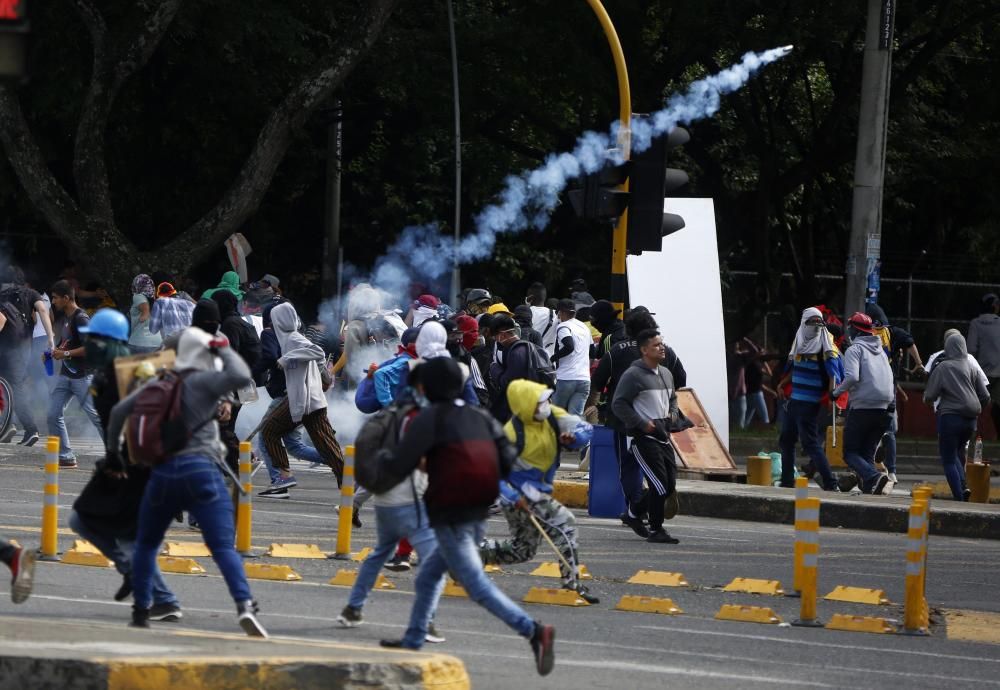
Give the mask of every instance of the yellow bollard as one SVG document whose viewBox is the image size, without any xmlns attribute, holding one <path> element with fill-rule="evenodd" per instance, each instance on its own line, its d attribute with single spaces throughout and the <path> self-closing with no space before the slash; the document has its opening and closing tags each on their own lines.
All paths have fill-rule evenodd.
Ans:
<svg viewBox="0 0 1000 690">
<path fill-rule="evenodd" d="M 252 509 L 251 444 L 248 440 L 240 443 L 239 472 L 239 480 L 245 492 L 239 494 L 239 500 L 237 510 L 237 522 L 236 549 L 238 553 L 244 556 L 252 555 Z"/>
<path fill-rule="evenodd" d="M 802 501 L 803 505 L 797 509 L 803 519 L 797 525 L 802 543 L 801 593 L 800 616 L 791 625 L 809 627 L 823 627 L 817 616 L 818 561 L 819 547 L 819 522 L 820 498 L 807 498 Z"/>
<path fill-rule="evenodd" d="M 971 493 L 969 499 L 970 502 L 984 503 L 989 503 L 990 493 L 990 466 L 983 463 L 973 463 L 971 462 L 966 464 L 965 468 L 968 487 Z"/>
<path fill-rule="evenodd" d="M 914 635 L 928 635 L 928 625 L 924 622 L 924 599 L 922 590 L 924 569 L 924 536 L 926 527 L 927 503 L 916 499 L 910 507 L 907 537 L 908 543 L 906 558 L 904 620 L 903 633 Z"/>
<path fill-rule="evenodd" d="M 336 551 L 333 557 L 337 559 L 346 559 L 350 558 L 354 494 L 355 483 L 354 474 L 355 449 L 353 445 L 349 445 L 344 448 L 345 461 L 343 479 L 341 491 Z"/>
<path fill-rule="evenodd" d="M 747 484 L 751 485 L 768 486 L 772 486 L 772 462 L 770 457 L 754 456 L 747 456 Z"/>
<path fill-rule="evenodd" d="M 60 442 L 58 437 L 51 436 L 47 438 L 46 447 L 45 482 L 43 494 L 43 508 L 40 556 L 41 560 L 60 561 L 58 551 L 58 510 L 59 488 L 59 456 Z"/>
<path fill-rule="evenodd" d="M 795 481 L 795 535 L 794 550 L 793 573 L 793 589 L 795 593 L 800 593 L 802 589 L 801 578 L 802 572 L 802 561 L 804 542 L 800 539 L 801 535 L 799 523 L 803 519 L 800 514 L 800 508 L 804 507 L 804 502 L 808 497 L 808 479 L 805 477 L 797 477 Z"/>
</svg>

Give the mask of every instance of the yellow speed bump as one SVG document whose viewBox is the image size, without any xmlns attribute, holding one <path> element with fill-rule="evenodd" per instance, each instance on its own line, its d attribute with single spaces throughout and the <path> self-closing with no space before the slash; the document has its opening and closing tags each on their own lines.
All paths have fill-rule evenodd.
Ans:
<svg viewBox="0 0 1000 690">
<path fill-rule="evenodd" d="M 834 614 L 825 627 L 834 630 L 885 634 L 886 633 L 894 633 L 896 628 L 885 619 L 872 617 L 858 616 L 854 616 L 843 614 Z"/>
<path fill-rule="evenodd" d="M 468 598 L 468 595 L 464 588 L 454 580 L 449 577 L 442 593 L 445 596 L 453 597 Z"/>
<path fill-rule="evenodd" d="M 266 556 L 284 558 L 317 559 L 326 559 L 326 554 L 319 549 L 318 545 L 312 544 L 301 544 L 293 543 L 289 544 L 281 543 L 272 543 L 266 553 Z"/>
<path fill-rule="evenodd" d="M 79 551 L 74 548 L 64 553 L 61 562 L 65 564 L 99 567 L 112 567 L 114 563 L 99 552 Z"/>
<path fill-rule="evenodd" d="M 766 624 L 778 624 L 782 622 L 780 617 L 770 608 L 766 607 L 744 606 L 727 604 L 722 606 L 719 611 L 715 616 L 715 619 Z"/>
<path fill-rule="evenodd" d="M 211 553 L 207 546 L 203 543 L 185 542 L 166 542 L 162 553 L 167 556 L 178 557 L 210 557 Z"/>
<path fill-rule="evenodd" d="M 171 556 L 160 556 L 158 559 L 158 564 L 161 571 L 165 572 L 183 574 L 202 574 L 206 572 L 204 568 L 191 558 L 186 558 Z"/>
<path fill-rule="evenodd" d="M 365 547 L 351 556 L 351 560 L 357 562 L 362 562 L 371 554 L 372 550 L 370 547 Z"/>
<path fill-rule="evenodd" d="M 352 587 L 356 582 L 358 575 L 358 571 L 342 569 L 332 578 L 328 582 L 329 585 L 337 586 Z M 379 574 L 373 588 L 380 589 L 396 589 L 395 585 L 381 574 Z"/>
<path fill-rule="evenodd" d="M 837 586 L 837 587 L 823 598 L 827 600 L 847 602 L 876 605 L 887 605 L 891 603 L 883 590 L 844 586 Z"/>
<path fill-rule="evenodd" d="M 770 595 L 783 595 L 784 591 L 781 586 L 780 582 L 776 580 L 767 580 L 747 578 L 736 578 L 723 589 L 723 591 L 730 592 L 737 592 Z"/>
<path fill-rule="evenodd" d="M 257 579 L 283 581 L 297 581 L 303 578 L 289 566 L 285 565 L 276 565 L 257 563 L 245 563 L 244 566 L 247 577 L 251 579 Z"/>
<path fill-rule="evenodd" d="M 74 544 L 71 550 L 80 553 L 100 554 L 101 552 L 91 543 L 89 541 L 76 539 L 78 540 L 74 540 Z"/>
<path fill-rule="evenodd" d="M 630 584 L 641 584 L 657 586 L 678 587 L 688 586 L 689 584 L 683 574 L 663 571 L 654 571 L 640 570 L 626 582 Z"/>
<path fill-rule="evenodd" d="M 673 615 L 678 615 L 683 613 L 670 598 L 647 597 L 631 595 L 623 595 L 617 605 L 615 610 Z"/>
<path fill-rule="evenodd" d="M 503 571 L 499 565 L 491 564 L 485 564 L 484 567 L 484 572 L 489 573 L 502 573 Z M 584 566 L 581 566 L 581 570 L 583 570 Z M 590 577 L 588 573 L 587 577 Z"/>
<path fill-rule="evenodd" d="M 561 574 L 559 568 L 559 564 L 555 562 L 544 562 L 529 574 L 533 576 L 556 578 L 561 578 Z M 578 576 L 580 580 L 593 579 L 585 565 L 581 564 L 578 567 Z"/>
<path fill-rule="evenodd" d="M 534 603 L 577 607 L 590 605 L 587 601 L 582 598 L 574 591 L 566 589 L 557 589 L 536 587 L 532 587 L 522 600 L 527 603 Z"/>
</svg>

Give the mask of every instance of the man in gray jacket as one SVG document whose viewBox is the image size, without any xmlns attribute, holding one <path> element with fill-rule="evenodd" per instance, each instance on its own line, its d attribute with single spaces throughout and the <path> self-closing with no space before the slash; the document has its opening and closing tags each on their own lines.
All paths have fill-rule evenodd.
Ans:
<svg viewBox="0 0 1000 690">
<path fill-rule="evenodd" d="M 636 340 L 641 355 L 622 376 L 617 386 L 612 404 L 612 410 L 624 426 L 632 441 L 629 451 L 639 466 L 650 488 L 648 500 L 649 542 L 677 544 L 679 540 L 669 535 L 663 528 L 663 520 L 672 518 L 677 514 L 679 507 L 676 491 L 676 459 L 670 440 L 671 422 L 677 420 L 678 408 L 672 373 L 660 363 L 665 359 L 665 346 L 657 330 L 647 329 L 638 334 Z M 637 515 L 642 507 L 631 504 L 628 508 Z"/>
<path fill-rule="evenodd" d="M 848 412 L 844 433 L 844 460 L 858 476 L 861 489 L 866 494 L 888 493 L 892 488 L 888 476 L 877 471 L 873 463 L 878 443 L 889 427 L 894 406 L 894 383 L 891 367 L 879 337 L 875 335 L 872 317 L 857 311 L 848 321 L 848 332 L 853 342 L 844 355 L 845 379 L 832 391 L 835 398 L 846 392 L 850 392 Z"/>
<path fill-rule="evenodd" d="M 968 352 L 975 357 L 989 379 L 989 389 L 992 401 L 990 408 L 992 420 L 1000 438 L 1000 314 L 1000 297 L 991 293 L 983 296 L 981 314 L 970 322 L 967 345 Z"/>
</svg>

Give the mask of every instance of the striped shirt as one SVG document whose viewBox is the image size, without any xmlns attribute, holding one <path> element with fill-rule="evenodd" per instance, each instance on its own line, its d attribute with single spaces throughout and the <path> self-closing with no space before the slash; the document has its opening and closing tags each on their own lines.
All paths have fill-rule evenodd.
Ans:
<svg viewBox="0 0 1000 690">
<path fill-rule="evenodd" d="M 792 363 L 792 390 L 791 399 L 814 403 L 818 403 L 829 389 L 829 376 L 819 354 L 796 356 Z"/>
</svg>

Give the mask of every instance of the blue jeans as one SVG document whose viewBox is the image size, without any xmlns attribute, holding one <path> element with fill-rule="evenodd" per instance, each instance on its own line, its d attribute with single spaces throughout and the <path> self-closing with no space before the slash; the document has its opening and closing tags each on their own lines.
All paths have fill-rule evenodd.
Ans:
<svg viewBox="0 0 1000 690">
<path fill-rule="evenodd" d="M 867 493 L 872 489 L 880 474 L 874 466 L 875 453 L 879 442 L 889 425 L 889 414 L 886 410 L 876 409 L 851 409 L 848 414 L 844 430 L 843 446 L 845 463 L 857 474 L 861 483 L 861 489 Z"/>
<path fill-rule="evenodd" d="M 896 434 L 898 430 L 898 412 L 894 411 L 891 416 L 890 424 L 888 429 L 884 435 L 882 442 L 885 449 L 884 463 L 888 472 L 892 473 L 896 473 L 897 447 L 897 443 Z"/>
<path fill-rule="evenodd" d="M 745 427 L 747 404 L 746 395 L 741 395 L 730 399 L 730 429 L 744 429 Z"/>
<path fill-rule="evenodd" d="M 99 416 L 92 402 L 89 390 L 91 385 L 92 375 L 77 379 L 73 379 L 59 375 L 51 393 L 47 420 L 49 435 L 60 437 L 59 458 L 65 460 L 75 459 L 75 455 L 70 445 L 64 418 L 65 409 L 74 397 L 94 425 L 103 441 L 104 433 Z"/>
<path fill-rule="evenodd" d="M 301 426 L 283 436 L 282 440 L 289 455 L 313 463 L 325 463 L 317 450 L 312 446 L 302 441 L 301 432 Z M 280 478 L 280 472 L 274 467 L 273 462 L 260 435 L 257 435 L 256 452 L 265 464 L 272 484 Z M 279 398 L 270 402 L 264 417 L 282 402 L 284 398 Z"/>
<path fill-rule="evenodd" d="M 375 549 L 366 559 L 361 567 L 356 581 L 351 591 L 348 604 L 354 609 L 361 609 L 375 583 L 382 568 L 395 552 L 400 539 L 407 538 L 418 554 L 421 565 L 436 553 L 437 543 L 434 532 L 430 527 L 425 508 L 421 503 L 391 507 L 375 506 L 377 542 Z"/>
<path fill-rule="evenodd" d="M 409 626 L 403 639 L 403 647 L 419 650 L 424 644 L 429 622 L 436 608 L 444 584 L 443 575 L 449 570 L 466 591 L 471 599 L 488 610 L 525 638 L 530 638 L 534 631 L 535 624 L 532 618 L 510 599 L 485 575 L 478 548 L 485 532 L 485 521 L 472 521 L 451 525 L 440 525 L 432 527 L 438 542 L 438 548 L 427 561 L 422 562 L 415 583 L 416 597 L 411 614 Z"/>
<path fill-rule="evenodd" d="M 741 429 L 749 426 L 755 415 L 760 419 L 761 423 L 765 425 L 769 424 L 769 417 L 768 410 L 763 391 L 758 391 L 754 393 L 748 393 L 746 397 L 747 411 Z"/>
<path fill-rule="evenodd" d="M 152 579 L 160 544 L 175 515 L 183 510 L 192 513 L 200 526 L 203 538 L 224 578 L 234 601 L 238 603 L 252 598 L 241 560 L 234 547 L 235 536 L 233 503 L 219 469 L 210 458 L 194 455 L 177 457 L 153 468 L 140 506 L 138 531 L 132 565 L 132 574 L 135 605 L 149 608 L 152 597 Z"/>
<path fill-rule="evenodd" d="M 70 514 L 69 526 L 74 532 L 94 545 L 104 556 L 113 561 L 116 569 L 121 575 L 129 575 L 132 570 L 132 555 L 134 548 L 134 542 L 109 535 L 93 529 L 74 511 Z M 153 603 L 157 605 L 166 604 L 179 604 L 178 599 L 167 586 L 155 561 L 152 573 L 152 591 Z"/>
<path fill-rule="evenodd" d="M 799 442 L 821 476 L 823 489 L 830 490 L 838 486 L 824 451 L 818 428 L 818 418 L 822 406 L 818 403 L 813 403 L 793 399 L 788 402 L 779 439 L 779 443 L 782 455 L 782 471 L 781 486 L 794 487 L 795 465 L 795 444 Z"/>
<path fill-rule="evenodd" d="M 590 380 L 575 381 L 565 380 L 557 380 L 555 391 L 551 399 L 552 404 L 565 409 L 569 414 L 582 417 L 587 398 L 590 391 Z"/>
<path fill-rule="evenodd" d="M 965 461 L 964 454 L 966 445 L 971 439 L 976 429 L 977 419 L 964 417 L 956 414 L 939 414 L 937 420 L 937 427 L 939 439 L 939 451 L 945 475 L 955 500 L 964 501 L 964 492 L 966 485 L 964 466 Z"/>
</svg>

